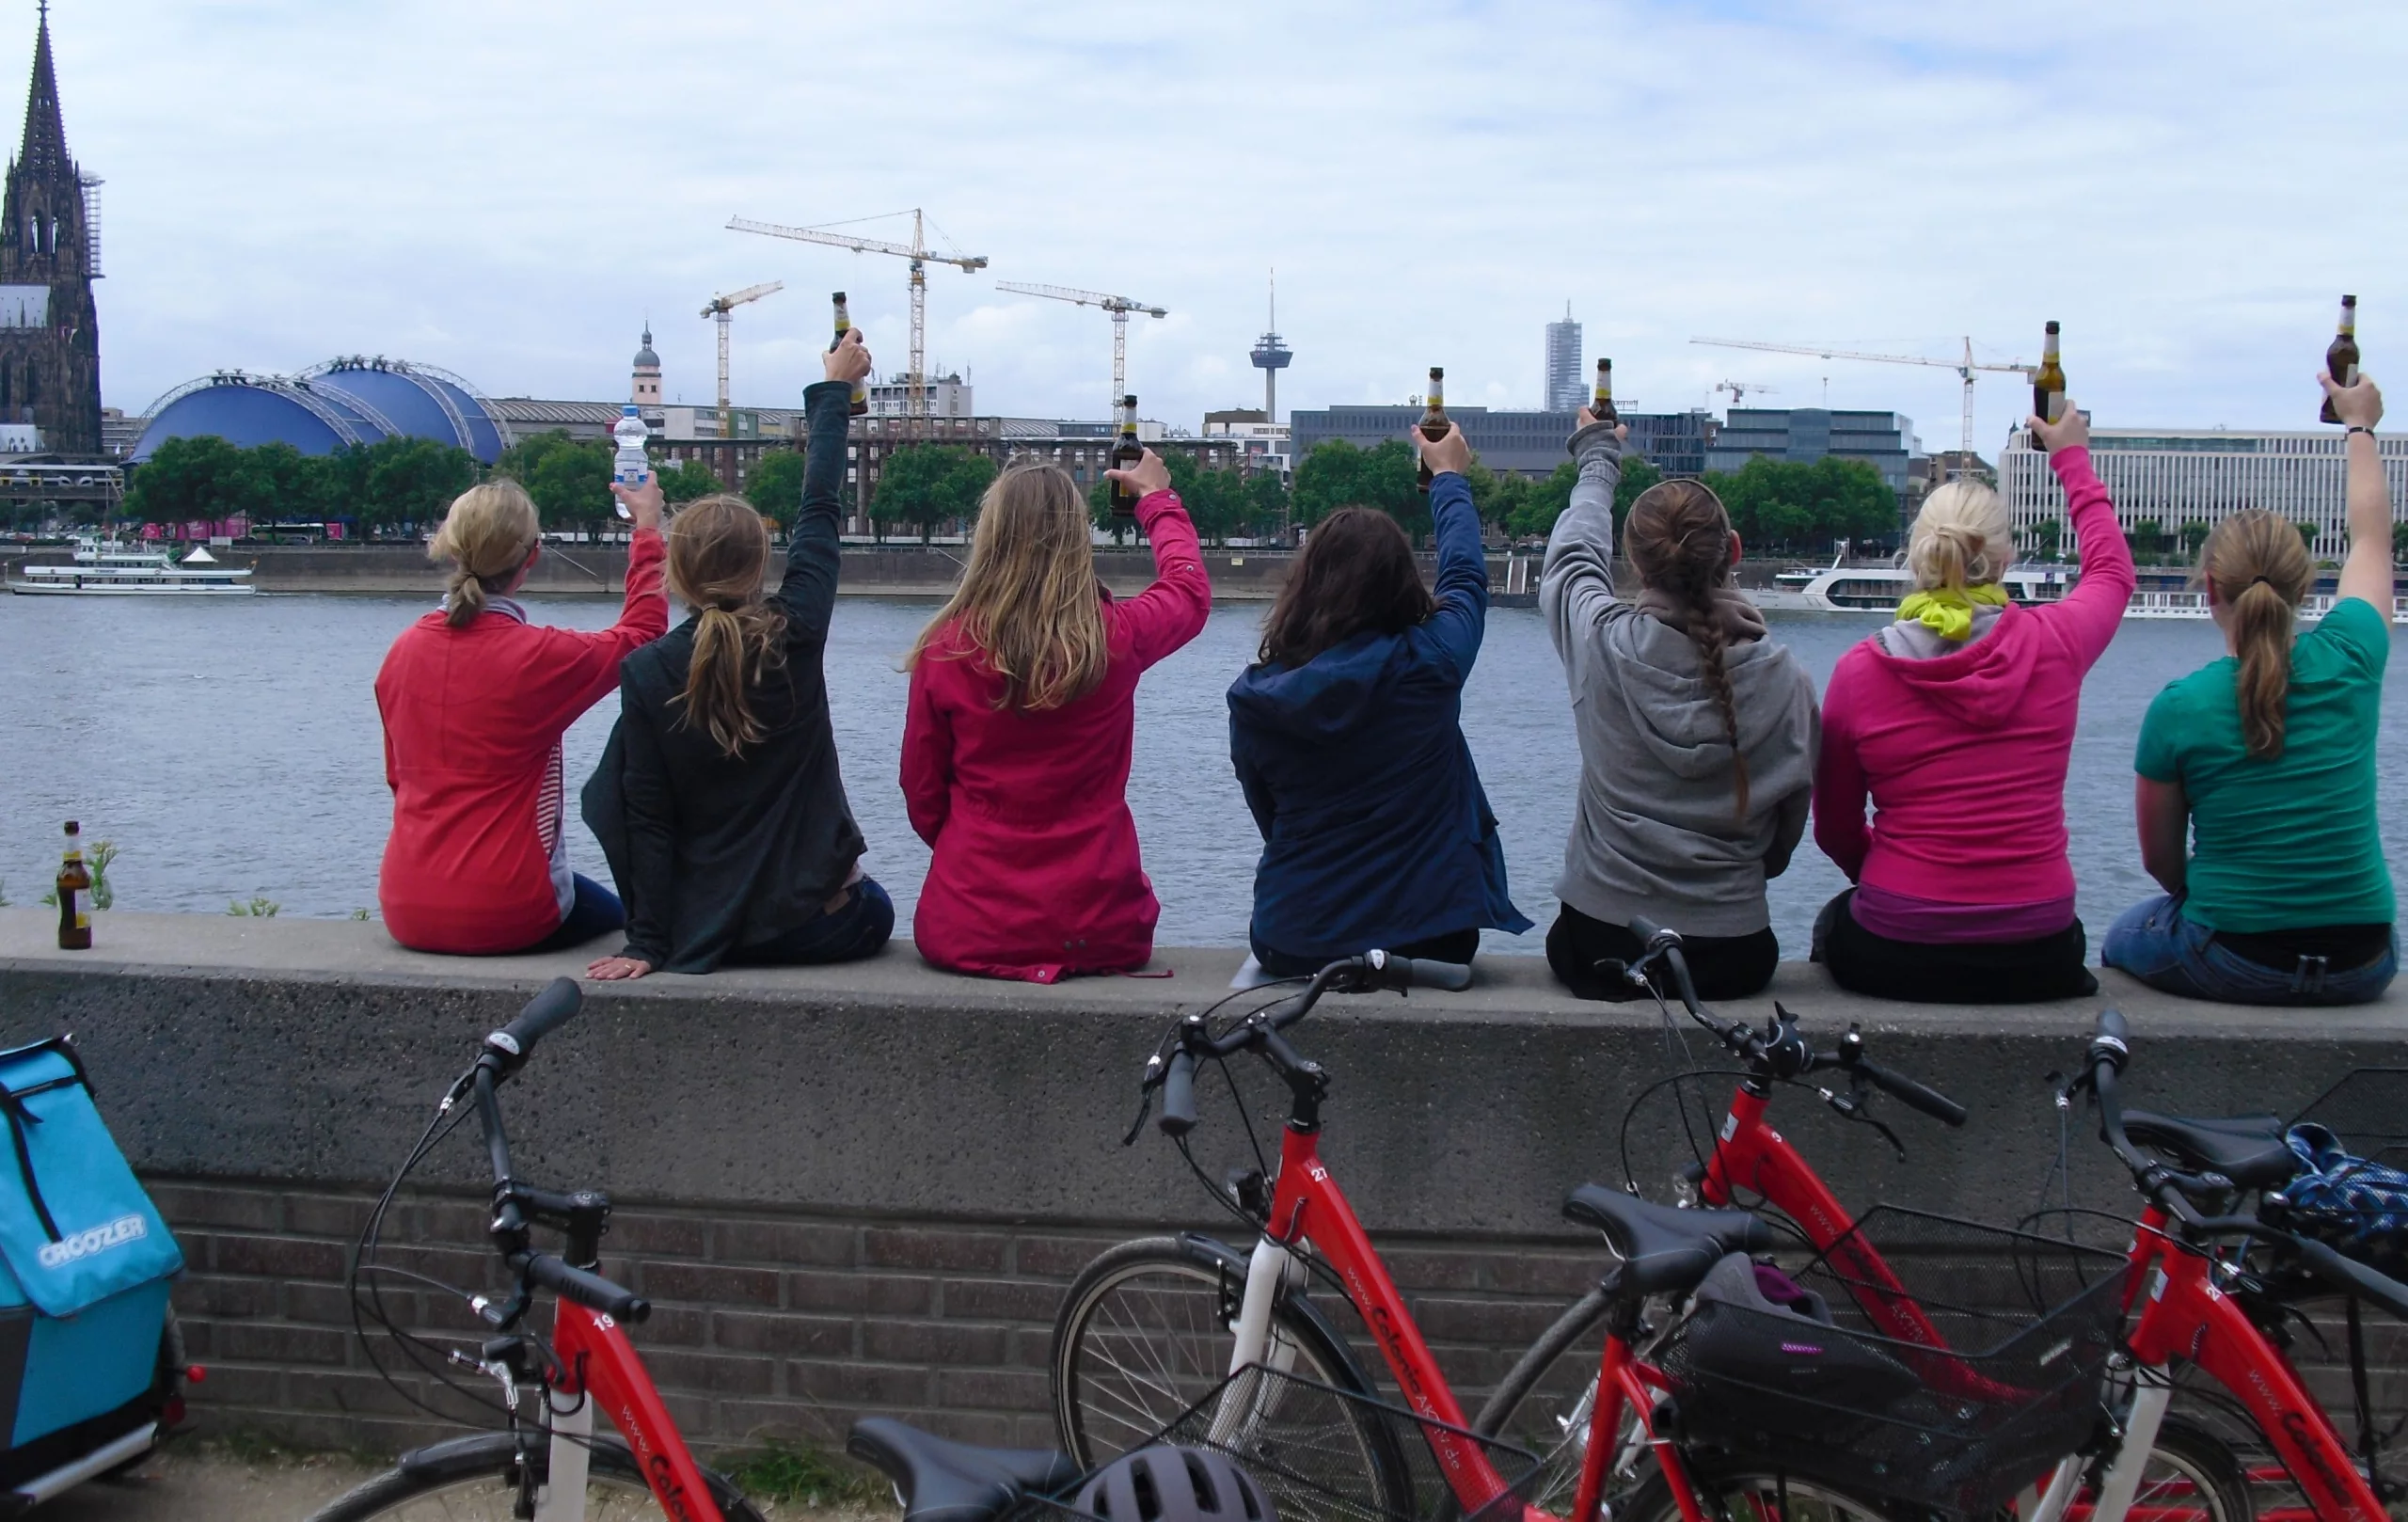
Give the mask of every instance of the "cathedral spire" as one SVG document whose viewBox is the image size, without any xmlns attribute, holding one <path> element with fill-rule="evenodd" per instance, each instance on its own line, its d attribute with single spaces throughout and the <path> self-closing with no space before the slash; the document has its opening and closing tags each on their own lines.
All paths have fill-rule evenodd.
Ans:
<svg viewBox="0 0 2408 1522">
<path fill-rule="evenodd" d="M 59 174 L 67 170 L 67 125 L 58 115 L 58 74 L 50 62 L 50 0 L 42 0 L 40 27 L 34 35 L 34 74 L 32 87 L 25 92 L 25 141 L 17 151 L 18 166 L 45 174 Z"/>
</svg>

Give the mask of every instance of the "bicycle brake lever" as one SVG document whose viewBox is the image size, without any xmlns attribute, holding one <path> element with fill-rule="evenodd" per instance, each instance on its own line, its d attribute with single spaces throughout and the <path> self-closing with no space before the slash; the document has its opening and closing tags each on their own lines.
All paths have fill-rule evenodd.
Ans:
<svg viewBox="0 0 2408 1522">
<path fill-rule="evenodd" d="M 1142 1133 L 1151 1111 L 1153 1100 L 1153 1089 L 1150 1084 L 1141 1089 L 1141 1101 L 1139 1109 L 1128 1132 L 1124 1136 L 1121 1145 L 1125 1148 L 1131 1147 Z"/>
<path fill-rule="evenodd" d="M 1877 1131 L 1892 1147 L 1899 1163 L 1908 1161 L 1907 1150 L 1894 1132 L 1869 1111 L 1861 1091 L 1851 1096 L 1843 1096 L 1827 1089 L 1817 1088 L 1818 1092 L 1829 1105 L 1845 1119 L 1865 1125 Z"/>
</svg>

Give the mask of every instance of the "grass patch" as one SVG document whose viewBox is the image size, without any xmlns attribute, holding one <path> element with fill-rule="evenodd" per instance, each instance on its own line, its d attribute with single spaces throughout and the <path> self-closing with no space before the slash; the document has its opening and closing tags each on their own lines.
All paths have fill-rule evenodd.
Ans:
<svg viewBox="0 0 2408 1522">
<path fill-rule="evenodd" d="M 893 1486 L 882 1477 L 807 1443 L 772 1440 L 763 1446 L 728 1454 L 715 1466 L 750 1498 L 778 1502 L 799 1502 L 811 1507 L 891 1512 L 894 1508 Z"/>
<path fill-rule="evenodd" d="M 290 1443 L 259 1427 L 233 1426 L 181 1435 L 174 1439 L 177 1450 L 189 1456 L 235 1464 L 253 1468 L 318 1467 L 333 1465 L 372 1470 L 390 1467 L 392 1456 L 356 1448 L 326 1449 Z"/>
</svg>

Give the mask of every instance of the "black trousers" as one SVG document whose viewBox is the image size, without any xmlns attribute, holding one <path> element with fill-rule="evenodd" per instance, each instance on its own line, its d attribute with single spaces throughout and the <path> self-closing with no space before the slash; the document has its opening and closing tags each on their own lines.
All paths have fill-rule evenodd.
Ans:
<svg viewBox="0 0 2408 1522">
<path fill-rule="evenodd" d="M 1473 961 L 1480 943 L 1480 928 L 1472 927 L 1407 943 L 1364 948 L 1384 950 L 1395 956 L 1468 965 Z M 1265 971 L 1277 977 L 1311 976 L 1336 958 L 1297 957 L 1267 946 L 1259 939 L 1252 939 L 1251 946 L 1257 961 Z"/>
<path fill-rule="evenodd" d="M 1601 959 L 1635 960 L 1644 950 L 1644 945 L 1626 927 L 1598 920 L 1564 904 L 1547 935 L 1546 951 L 1551 969 L 1571 992 L 1579 998 L 1621 1001 L 1643 996 L 1641 991 L 1618 978 L 1609 982 L 1594 966 Z M 1769 985 L 1779 963 L 1780 948 L 1775 933 L 1769 927 L 1738 937 L 1683 936 L 1683 954 L 1701 1001 L 1717 1001 L 1751 997 Z"/>
<path fill-rule="evenodd" d="M 1822 911 L 1815 927 L 1813 959 L 1824 963 L 1837 983 L 1850 991 L 1892 1000 L 1949 1004 L 2017 1004 L 2091 996 L 2099 990 L 2096 977 L 2085 965 L 2086 937 L 2079 918 L 2062 931 L 2031 940 L 1987 943 L 1922 943 L 1893 940 L 1864 929 L 1852 916 L 1853 888 L 1835 896 Z"/>
</svg>

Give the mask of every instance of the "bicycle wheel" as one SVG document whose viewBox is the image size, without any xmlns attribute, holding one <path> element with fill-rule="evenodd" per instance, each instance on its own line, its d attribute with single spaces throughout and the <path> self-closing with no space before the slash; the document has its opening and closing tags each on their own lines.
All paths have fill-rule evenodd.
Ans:
<svg viewBox="0 0 2408 1522">
<path fill-rule="evenodd" d="M 2211 1434 L 2178 1416 L 2169 1416 L 2161 1423 L 2129 1515 L 2159 1522 L 2248 1522 L 2254 1514 L 2242 1465 L 2229 1447 Z M 2087 1487 L 2078 1495 L 2071 1514 L 2086 1515 L 2094 1498 Z"/>
<path fill-rule="evenodd" d="M 1209 1394 L 1228 1375 L 1248 1259 L 1210 1238 L 1165 1237 L 1135 1240 L 1111 1248 L 1085 1268 L 1066 1294 L 1054 1332 L 1050 1374 L 1057 1426 L 1066 1451 L 1086 1470 L 1146 1443 Z M 1366 1516 L 1411 1516 L 1414 1511 L 1409 1472 L 1391 1435 L 1351 1402 L 1289 1387 L 1278 1403 L 1251 1411 L 1231 1450 L 1242 1464 L 1251 1455 L 1264 1460 L 1257 1473 L 1289 1522 L 1329 1514 L 1332 1496 L 1341 1498 L 1340 1512 Z M 1357 1363 L 1317 1310 L 1293 1295 L 1275 1306 L 1272 1327 L 1273 1360 L 1288 1373 L 1362 1397 L 1372 1393 Z M 1278 1482 L 1288 1473 L 1311 1482 L 1309 1493 Z"/>
<path fill-rule="evenodd" d="M 1743 1464 L 1726 1471 L 1706 1467 L 1685 1455 L 1702 1510 L 1710 1522 L 1881 1522 L 1928 1515 L 1903 1506 L 1893 1512 L 1821 1484 L 1748 1470 Z M 1661 1469 L 1651 1465 L 1646 1478 L 1626 1501 L 1613 1506 L 1613 1522 L 1681 1522 L 1682 1514 Z"/>
<path fill-rule="evenodd" d="M 402 1466 L 366 1482 L 314 1514 L 312 1522 L 510 1522 L 518 1494 L 518 1443 L 507 1433 L 486 1433 L 441 1443 L 408 1455 Z M 652 1522 L 665 1517 L 627 1448 L 614 1439 L 595 1438 L 592 1444 L 585 1505 L 585 1522 Z M 711 1498 L 727 1522 L 763 1522 L 760 1513 L 722 1477 L 705 1472 Z M 539 1438 L 529 1452 L 540 1484 L 547 1481 L 548 1444 Z"/>
</svg>

